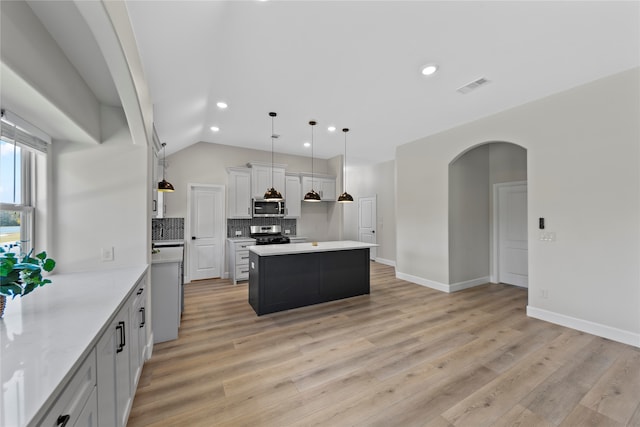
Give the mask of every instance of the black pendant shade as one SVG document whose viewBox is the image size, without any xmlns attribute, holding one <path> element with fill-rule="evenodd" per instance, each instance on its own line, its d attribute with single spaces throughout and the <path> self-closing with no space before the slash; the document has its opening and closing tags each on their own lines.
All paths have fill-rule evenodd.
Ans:
<svg viewBox="0 0 640 427">
<path fill-rule="evenodd" d="M 339 196 L 337 201 L 341 203 L 349 203 L 354 201 L 352 196 L 346 192 L 344 192 Z"/>
<path fill-rule="evenodd" d="M 158 182 L 158 187 L 157 191 L 162 192 L 174 192 L 175 190 L 172 184 L 167 181 L 164 178 L 162 181 Z"/>
<path fill-rule="evenodd" d="M 266 191 L 264 195 L 264 199 L 267 200 L 275 201 L 279 201 L 283 200 L 283 198 L 280 192 L 279 192 L 274 188 L 272 187 Z"/>
<path fill-rule="evenodd" d="M 340 203 L 350 203 L 354 201 L 352 196 L 346 191 L 346 138 L 347 132 L 350 130 L 347 128 L 343 128 L 342 130 L 344 134 L 345 141 L 344 156 L 344 167 L 343 171 L 344 191 L 338 198 L 337 201 Z"/>
<path fill-rule="evenodd" d="M 175 190 L 172 184 L 167 181 L 166 181 L 165 177 L 166 163 L 166 154 L 165 149 L 166 143 L 162 143 L 163 151 L 163 177 L 162 181 L 158 182 L 157 191 L 160 192 L 174 192 Z"/>
<path fill-rule="evenodd" d="M 313 189 L 314 181 L 314 174 L 313 170 L 314 166 L 313 149 L 313 128 L 316 124 L 316 121 L 311 120 L 313 121 L 309 121 L 309 125 L 311 126 L 311 150 L 312 154 L 311 159 L 312 172 L 311 176 L 312 180 L 312 189 L 306 193 L 303 200 L 307 202 L 320 202 L 321 198 L 319 194 Z"/>
<path fill-rule="evenodd" d="M 274 133 L 274 118 L 278 114 L 274 112 L 270 112 L 269 115 L 271 118 L 272 129 L 271 136 L 271 188 L 267 189 L 264 195 L 264 200 L 277 201 L 282 201 L 283 199 L 281 193 L 276 190 L 273 185 L 273 178 L 274 174 L 273 169 L 274 161 L 274 139 L 278 137 Z"/>
</svg>

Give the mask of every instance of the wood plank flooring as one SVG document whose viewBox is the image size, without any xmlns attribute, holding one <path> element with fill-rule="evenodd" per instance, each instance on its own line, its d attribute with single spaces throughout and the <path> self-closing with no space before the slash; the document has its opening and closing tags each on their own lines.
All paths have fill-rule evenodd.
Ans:
<svg viewBox="0 0 640 427">
<path fill-rule="evenodd" d="M 314 306 L 257 317 L 247 302 L 247 283 L 234 286 L 229 280 L 209 280 L 185 285 L 185 310 L 178 340 L 155 345 L 152 358 L 145 364 L 129 420 L 129 426 L 586 426 L 640 426 L 640 349 L 526 317 L 527 291 L 513 286 L 489 284 L 449 295 L 397 279 L 393 267 L 371 263 L 371 294 Z"/>
</svg>

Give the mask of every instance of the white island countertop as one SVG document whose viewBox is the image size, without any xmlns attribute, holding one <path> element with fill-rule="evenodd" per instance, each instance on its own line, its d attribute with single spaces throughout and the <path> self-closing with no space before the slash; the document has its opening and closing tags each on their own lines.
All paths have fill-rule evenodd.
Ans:
<svg viewBox="0 0 640 427">
<path fill-rule="evenodd" d="M 379 245 L 356 241 L 347 241 L 335 241 L 317 242 L 317 247 L 310 242 L 267 245 L 259 245 L 249 246 L 248 249 L 259 256 L 268 256 L 294 254 L 348 250 L 363 249 L 375 247 Z"/>
<path fill-rule="evenodd" d="M 2 410 L 0 414 L 0 425 L 18 427 L 32 424 L 41 418 L 70 377 L 93 347 L 109 321 L 123 303 L 135 284 L 141 279 L 148 269 L 147 264 L 136 267 L 90 272 L 48 275 L 52 282 L 22 298 L 8 299 L 4 317 L 0 322 L 0 373 Z"/>
</svg>

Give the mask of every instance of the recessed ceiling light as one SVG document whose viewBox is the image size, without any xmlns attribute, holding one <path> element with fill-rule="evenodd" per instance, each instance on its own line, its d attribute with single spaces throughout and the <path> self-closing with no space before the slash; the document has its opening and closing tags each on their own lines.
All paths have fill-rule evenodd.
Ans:
<svg viewBox="0 0 640 427">
<path fill-rule="evenodd" d="M 304 147 L 308 147 L 307 148 L 311 146 L 310 142 L 304 142 Z"/>
<path fill-rule="evenodd" d="M 212 126 L 210 127 L 211 131 L 216 132 L 218 132 L 220 130 L 219 127 L 215 126 Z"/>
<path fill-rule="evenodd" d="M 334 126 L 329 126 L 328 129 L 329 132 L 334 132 L 336 129 L 336 127 Z"/>
<path fill-rule="evenodd" d="M 438 66 L 434 64 L 428 64 L 421 68 L 421 73 L 426 76 L 432 75 L 438 70 Z"/>
<path fill-rule="evenodd" d="M 222 109 L 226 109 L 228 107 L 227 103 L 220 101 L 222 102 L 217 102 L 217 104 L 216 104 L 218 108 Z"/>
</svg>

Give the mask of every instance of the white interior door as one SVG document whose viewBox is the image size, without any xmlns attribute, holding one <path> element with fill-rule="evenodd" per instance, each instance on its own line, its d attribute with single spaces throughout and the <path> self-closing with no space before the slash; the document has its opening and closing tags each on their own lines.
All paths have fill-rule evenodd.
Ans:
<svg viewBox="0 0 640 427">
<path fill-rule="evenodd" d="M 527 183 L 522 183 L 498 184 L 496 193 L 497 199 L 498 268 L 498 281 L 522 287 L 528 287 L 528 249 L 527 226 Z"/>
<path fill-rule="evenodd" d="M 359 197 L 358 202 L 359 218 L 358 222 L 359 232 L 359 240 L 363 242 L 376 244 L 376 229 L 377 219 L 376 200 L 376 196 L 372 196 L 370 197 Z M 370 258 L 375 261 L 377 254 L 376 247 L 370 249 Z"/>
<path fill-rule="evenodd" d="M 190 218 L 189 263 L 190 280 L 197 280 L 221 277 L 223 263 L 222 259 L 224 243 L 224 191 L 223 186 L 190 185 L 190 200 L 189 204 L 190 210 Z"/>
</svg>

